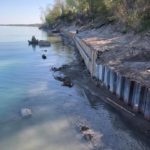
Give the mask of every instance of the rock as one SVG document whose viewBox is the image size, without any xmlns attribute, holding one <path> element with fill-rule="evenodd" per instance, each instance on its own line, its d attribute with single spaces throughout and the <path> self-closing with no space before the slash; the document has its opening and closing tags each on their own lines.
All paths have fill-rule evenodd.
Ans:
<svg viewBox="0 0 150 150">
<path fill-rule="evenodd" d="M 48 58 L 46 56 L 46 55 L 43 54 L 42 57 L 44 59 Z"/>
<path fill-rule="evenodd" d="M 63 66 L 56 68 L 58 67 L 51 67 L 51 70 L 55 72 L 60 71 L 67 68 L 69 66 L 67 65 L 63 65 Z"/>
<path fill-rule="evenodd" d="M 38 40 L 33 42 L 33 41 L 28 40 L 28 44 L 30 45 L 34 45 L 34 46 L 38 45 Z"/>
<path fill-rule="evenodd" d="M 150 73 L 150 68 L 147 68 L 147 72 Z"/>
<path fill-rule="evenodd" d="M 64 81 L 64 77 L 58 76 L 57 77 L 53 77 L 57 80 L 63 82 Z"/>
<path fill-rule="evenodd" d="M 47 52 L 47 50 L 42 50 L 43 52 Z"/>
<path fill-rule="evenodd" d="M 27 108 L 22 108 L 21 111 L 21 115 L 23 118 L 30 117 L 32 116 L 32 112 L 31 109 Z"/>
<path fill-rule="evenodd" d="M 60 71 L 62 68 L 61 67 L 57 68 L 56 67 L 52 67 L 51 70 L 55 72 Z"/>
<path fill-rule="evenodd" d="M 63 82 L 63 86 L 66 86 L 71 88 L 73 85 L 73 84 L 70 78 L 68 77 L 64 77 Z"/>
<path fill-rule="evenodd" d="M 51 45 L 52 44 L 48 41 L 42 40 L 41 39 L 38 43 L 40 47 L 50 47 Z"/>
<path fill-rule="evenodd" d="M 65 77 L 57 76 L 58 77 L 53 77 L 57 80 L 63 82 L 62 86 L 63 85 L 64 86 L 71 87 L 69 88 L 73 87 L 73 84 L 70 78 L 69 77 Z"/>
<path fill-rule="evenodd" d="M 84 138 L 89 141 L 91 141 L 94 135 L 94 132 L 92 130 L 88 129 L 87 131 L 83 131 L 82 133 Z"/>
<path fill-rule="evenodd" d="M 85 139 L 88 141 L 91 141 L 94 136 L 94 131 L 89 128 L 89 127 L 85 125 L 81 125 L 80 127 L 80 131 Z"/>
<path fill-rule="evenodd" d="M 81 125 L 80 131 L 82 132 L 90 129 L 88 128 L 90 127 L 88 127 L 84 125 L 82 127 Z"/>
<path fill-rule="evenodd" d="M 62 65 L 61 69 L 65 69 L 69 68 L 69 65 Z"/>
<path fill-rule="evenodd" d="M 69 88 L 73 87 L 73 84 L 70 79 L 66 79 L 68 80 L 64 80 L 63 85 L 64 86 L 71 87 Z"/>
<path fill-rule="evenodd" d="M 56 29 L 51 31 L 53 33 L 60 33 L 60 32 L 59 28 L 58 30 Z"/>
</svg>

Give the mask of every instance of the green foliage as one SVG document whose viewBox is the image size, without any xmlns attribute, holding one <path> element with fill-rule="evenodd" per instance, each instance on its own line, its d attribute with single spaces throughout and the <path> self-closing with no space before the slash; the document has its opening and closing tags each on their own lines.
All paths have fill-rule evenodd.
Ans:
<svg viewBox="0 0 150 150">
<path fill-rule="evenodd" d="M 150 29 L 150 6 L 148 7 L 146 7 L 141 14 L 141 24 L 140 29 L 141 31 Z"/>
<path fill-rule="evenodd" d="M 45 18 L 46 22 L 50 24 L 54 22 L 57 18 L 57 17 L 61 16 L 61 11 L 59 7 L 57 6 L 56 5 L 53 9 L 49 9 L 48 13 L 47 13 Z"/>
<path fill-rule="evenodd" d="M 111 1 L 115 3 L 111 3 L 111 7 L 108 7 L 112 9 L 112 13 L 114 13 L 118 18 L 118 19 L 129 27 L 135 30 L 145 30 L 149 28 L 150 28 L 149 24 L 150 14 L 150 1 L 148 0 L 113 0 Z"/>
<path fill-rule="evenodd" d="M 76 20 L 77 16 L 84 16 L 89 19 L 89 21 L 94 19 L 96 18 L 100 18 L 101 15 L 104 19 L 104 17 L 108 19 L 108 22 L 113 22 L 117 20 L 118 20 L 130 27 L 134 29 L 142 29 L 140 30 L 149 29 L 150 27 L 150 0 L 56 0 L 55 4 L 52 9 L 48 9 L 45 18 L 46 22 L 50 24 L 54 22 L 58 19 L 59 19 L 70 22 Z"/>
</svg>

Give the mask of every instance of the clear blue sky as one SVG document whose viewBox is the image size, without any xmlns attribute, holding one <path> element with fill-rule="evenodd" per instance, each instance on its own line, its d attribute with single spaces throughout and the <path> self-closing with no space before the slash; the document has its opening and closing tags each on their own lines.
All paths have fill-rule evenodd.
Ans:
<svg viewBox="0 0 150 150">
<path fill-rule="evenodd" d="M 46 6 L 50 4 L 50 5 L 54 3 L 52 2 L 55 0 L 0 0 L 0 24 L 20 24 L 20 23 L 24 24 L 37 23 L 41 22 L 40 18 L 41 14 L 41 8 L 46 8 Z"/>
</svg>

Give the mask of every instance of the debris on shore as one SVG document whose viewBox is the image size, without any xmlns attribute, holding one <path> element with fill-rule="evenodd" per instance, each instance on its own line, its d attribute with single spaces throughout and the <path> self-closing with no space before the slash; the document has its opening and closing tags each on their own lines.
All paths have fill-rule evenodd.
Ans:
<svg viewBox="0 0 150 150">
<path fill-rule="evenodd" d="M 43 59 L 47 59 L 47 57 L 44 53 L 42 56 Z"/>
<path fill-rule="evenodd" d="M 63 65 L 63 66 L 56 68 L 58 67 L 51 67 L 51 70 L 55 72 L 59 71 L 63 71 L 62 70 L 67 68 L 69 66 L 67 65 Z"/>
<path fill-rule="evenodd" d="M 32 116 L 32 112 L 31 109 L 27 108 L 22 108 L 20 112 L 22 117 L 23 118 L 27 118 Z"/>
<path fill-rule="evenodd" d="M 44 40 L 40 40 L 38 43 L 39 46 L 42 47 L 50 47 L 51 45 L 52 44 L 48 41 Z"/>
<path fill-rule="evenodd" d="M 77 124 L 78 129 L 79 127 L 79 131 L 80 133 L 82 138 L 83 138 L 89 143 L 92 148 L 97 149 L 101 144 L 101 139 L 103 135 L 95 131 L 91 128 L 85 123 L 80 123 L 82 124 Z"/>
<path fill-rule="evenodd" d="M 61 71 L 62 67 L 57 68 L 55 67 L 51 67 L 51 70 L 55 72 L 60 71 Z"/>
<path fill-rule="evenodd" d="M 54 76 L 55 79 L 61 82 L 63 82 L 62 86 L 66 86 L 70 88 L 73 87 L 73 84 L 70 78 L 68 77 Z"/>
<path fill-rule="evenodd" d="M 35 36 L 32 36 L 31 40 L 28 40 L 28 44 L 30 45 L 34 45 L 34 46 L 38 45 L 38 41 L 39 43 L 38 39 L 35 38 Z"/>
<path fill-rule="evenodd" d="M 54 33 L 60 33 L 60 30 L 59 29 L 55 29 L 50 32 Z"/>
<path fill-rule="evenodd" d="M 47 50 L 42 50 L 43 52 L 47 52 Z"/>
<path fill-rule="evenodd" d="M 59 81 L 63 82 L 62 86 L 66 86 L 71 88 L 72 86 L 73 88 L 73 84 L 71 80 L 68 76 L 64 76 L 63 74 L 63 76 L 59 75 L 56 76 L 55 74 L 54 78 Z M 63 65 L 63 66 L 56 68 L 58 67 L 51 67 L 51 70 L 54 72 L 64 71 L 67 67 L 68 69 L 68 65 Z"/>
</svg>

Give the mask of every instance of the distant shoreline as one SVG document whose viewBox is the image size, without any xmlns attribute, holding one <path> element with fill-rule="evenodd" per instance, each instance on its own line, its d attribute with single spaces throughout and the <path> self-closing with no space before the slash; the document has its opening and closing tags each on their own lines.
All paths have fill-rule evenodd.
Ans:
<svg viewBox="0 0 150 150">
<path fill-rule="evenodd" d="M 0 24 L 0 26 L 5 26 L 18 27 L 40 27 L 42 25 L 40 24 Z"/>
</svg>

